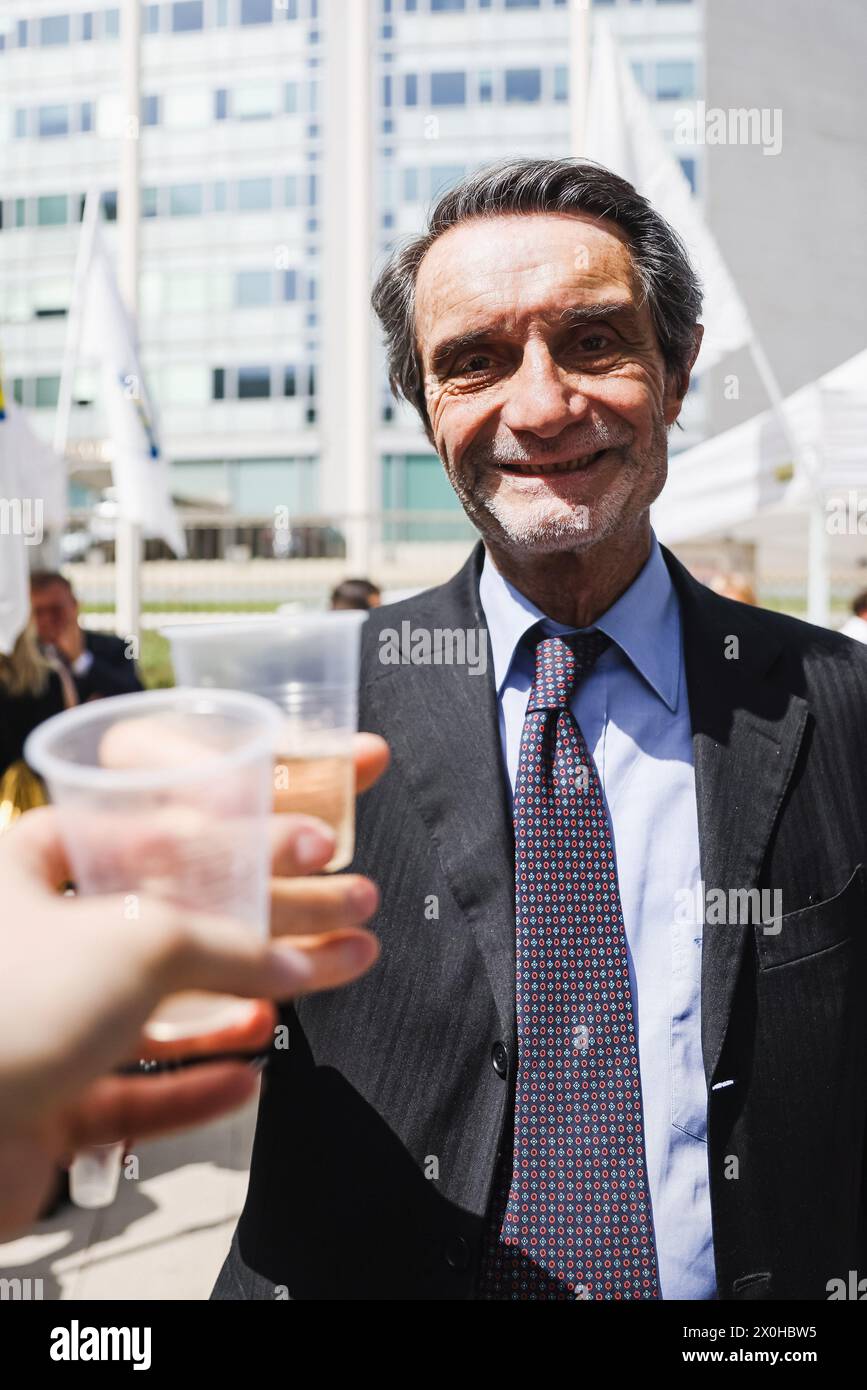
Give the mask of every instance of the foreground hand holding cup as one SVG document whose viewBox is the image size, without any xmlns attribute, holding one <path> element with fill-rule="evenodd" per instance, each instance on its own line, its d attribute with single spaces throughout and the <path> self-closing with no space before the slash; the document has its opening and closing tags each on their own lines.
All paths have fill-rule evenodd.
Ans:
<svg viewBox="0 0 867 1390">
<path fill-rule="evenodd" d="M 70 805 L 28 814 L 0 844 L 0 932 L 5 967 L 0 982 L 0 1182 L 6 1195 L 0 1206 L 0 1230 L 32 1219 L 55 1161 L 87 1144 L 108 1144 L 122 1136 L 146 1135 L 202 1122 L 247 1100 L 257 1078 L 243 1062 L 217 1061 L 170 1075 L 133 1077 L 103 1076 L 109 1069 L 143 1056 L 239 1052 L 266 1048 L 273 1037 L 273 1006 L 259 1003 L 244 1021 L 202 1038 L 168 1044 L 142 1040 L 142 1031 L 161 999 L 180 990 L 283 999 L 348 982 L 367 970 L 379 953 L 375 939 L 360 926 L 377 908 L 374 885 L 354 875 L 336 882 L 326 911 L 319 893 L 306 894 L 300 874 L 319 871 L 334 851 L 333 834 L 314 820 L 301 816 L 273 817 L 258 839 L 260 850 L 283 886 L 293 883 L 296 897 L 273 908 L 271 930 L 296 932 L 292 943 L 269 944 L 222 913 L 187 909 L 169 900 L 135 892 L 137 915 L 129 921 L 129 889 L 139 873 L 135 819 L 114 818 L 110 833 L 97 835 L 105 868 L 121 886 L 90 897 L 57 897 L 57 889 L 79 872 L 66 853 L 75 842 L 85 863 L 98 861 L 92 832 L 85 833 L 86 805 L 72 815 L 75 832 L 69 841 Z M 375 780 L 389 759 L 382 739 L 359 737 L 358 778 L 360 790 Z M 152 874 L 156 844 L 152 825 L 146 830 Z M 232 821 L 225 803 L 216 820 Z"/>
</svg>

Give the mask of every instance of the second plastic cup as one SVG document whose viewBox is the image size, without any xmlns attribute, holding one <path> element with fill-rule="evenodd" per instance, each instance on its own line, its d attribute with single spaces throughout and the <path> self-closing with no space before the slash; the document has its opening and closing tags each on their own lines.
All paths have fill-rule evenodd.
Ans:
<svg viewBox="0 0 867 1390">
<path fill-rule="evenodd" d="M 255 693 L 273 702 L 281 712 L 279 736 L 275 746 L 274 807 L 278 812 L 300 812 L 321 818 L 333 829 L 337 840 L 335 852 L 326 869 L 331 872 L 348 866 L 354 854 L 355 788 L 353 737 L 357 729 L 357 698 L 361 629 L 367 615 L 363 610 L 320 613 L 282 614 L 221 622 L 169 626 L 161 631 L 170 641 L 176 680 L 183 686 L 231 688 Z"/>
</svg>

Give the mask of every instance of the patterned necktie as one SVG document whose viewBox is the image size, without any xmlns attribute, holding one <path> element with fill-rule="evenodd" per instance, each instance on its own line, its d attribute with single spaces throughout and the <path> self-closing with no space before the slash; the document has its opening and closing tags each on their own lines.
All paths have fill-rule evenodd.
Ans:
<svg viewBox="0 0 867 1390">
<path fill-rule="evenodd" d="M 523 729 L 515 788 L 517 970 L 516 977 L 518 1056 L 511 1165 L 506 1152 L 494 1191 L 478 1296 L 484 1299 L 561 1300 L 651 1299 L 660 1297 L 645 1156 L 639 1064 L 622 913 L 610 830 L 598 776 L 583 736 L 568 707 L 575 689 L 611 640 L 595 629 L 568 638 L 546 637 L 537 645 L 535 674 Z"/>
</svg>

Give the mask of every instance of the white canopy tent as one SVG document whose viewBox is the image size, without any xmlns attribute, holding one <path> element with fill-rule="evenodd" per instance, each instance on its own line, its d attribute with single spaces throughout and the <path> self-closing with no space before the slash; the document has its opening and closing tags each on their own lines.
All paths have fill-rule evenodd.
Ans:
<svg viewBox="0 0 867 1390">
<path fill-rule="evenodd" d="M 828 624 L 832 559 L 848 566 L 867 554 L 867 349 L 786 398 L 780 410 L 769 410 L 672 458 L 666 487 L 652 509 L 652 523 L 660 540 L 670 545 L 725 536 L 737 541 L 773 541 L 777 546 L 806 548 L 809 621 Z"/>
</svg>

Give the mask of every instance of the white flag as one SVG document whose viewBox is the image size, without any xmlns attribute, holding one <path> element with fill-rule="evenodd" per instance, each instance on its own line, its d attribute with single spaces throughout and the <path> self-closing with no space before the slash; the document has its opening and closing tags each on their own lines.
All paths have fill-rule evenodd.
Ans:
<svg viewBox="0 0 867 1390">
<path fill-rule="evenodd" d="M 10 655 L 18 637 L 28 623 L 30 613 L 28 548 L 41 545 L 46 527 L 61 529 L 65 521 L 66 503 L 66 473 L 64 461 L 33 432 L 24 413 L 12 401 L 4 401 L 0 382 L 0 653 Z"/>
<path fill-rule="evenodd" d="M 105 412 L 112 444 L 112 471 L 120 517 L 140 525 L 145 536 L 163 538 L 179 557 L 186 554 L 184 535 L 171 499 L 168 462 L 160 449 L 156 419 L 138 355 L 134 325 L 123 303 L 99 225 L 93 229 L 93 241 L 82 289 L 81 356 L 100 361 L 100 402 Z"/>
<path fill-rule="evenodd" d="M 655 124 L 651 108 L 604 19 L 594 19 L 593 55 L 589 84 L 586 131 L 583 154 L 628 179 L 681 236 L 702 282 L 704 298 L 702 320 L 706 331 L 694 372 L 706 371 L 724 356 L 749 342 L 753 336 L 748 313 L 679 162 L 671 153 Z"/>
</svg>

